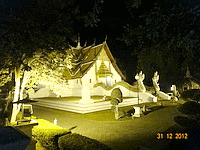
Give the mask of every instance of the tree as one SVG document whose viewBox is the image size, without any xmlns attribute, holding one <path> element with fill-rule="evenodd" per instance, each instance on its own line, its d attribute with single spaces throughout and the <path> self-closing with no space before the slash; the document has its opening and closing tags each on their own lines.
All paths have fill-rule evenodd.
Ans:
<svg viewBox="0 0 200 150">
<path fill-rule="evenodd" d="M 188 115 L 195 115 L 199 117 L 200 113 L 200 104 L 193 101 L 188 101 L 190 102 L 185 102 L 185 103 L 179 106 L 178 110 L 182 113 Z"/>
<path fill-rule="evenodd" d="M 33 76 L 34 69 L 30 73 L 31 67 L 30 62 L 32 61 L 36 51 L 40 49 L 45 50 L 45 53 L 49 53 L 56 50 L 62 51 L 67 49 L 66 39 L 74 39 L 74 32 L 73 23 L 81 21 L 87 25 L 97 24 L 97 20 L 93 17 L 98 13 L 94 10 L 92 12 L 84 13 L 80 12 L 79 7 L 74 3 L 55 3 L 52 5 L 39 5 L 26 7 L 22 6 L 15 12 L 7 16 L 6 20 L 7 20 L 6 24 L 2 24 L 6 30 L 6 33 L 0 37 L 0 42 L 1 46 L 0 53 L 1 60 L 0 65 L 2 73 L 1 79 L 1 85 L 3 85 L 10 80 L 14 80 L 14 97 L 12 102 L 17 102 L 20 99 L 22 99 L 22 94 L 26 81 L 29 77 Z M 12 116 L 11 121 L 12 123 L 16 121 L 16 116 L 19 110 L 20 106 L 16 103 L 13 106 Z M 22 92 L 20 93 L 20 88 Z M 18 96 L 21 95 L 21 98 Z M 4 76 L 7 74 L 8 76 Z"/>
<path fill-rule="evenodd" d="M 198 103 L 199 103 L 200 99 L 200 90 L 199 90 L 195 92 L 192 99 Z"/>
<path fill-rule="evenodd" d="M 200 10 L 199 5 L 195 6 L 188 2 L 180 0 L 172 1 L 167 0 L 163 1 L 155 0 L 150 2 L 145 0 L 141 1 L 137 1 L 138 3 L 134 5 L 129 4 L 136 2 L 136 0 L 128 0 L 127 5 L 128 9 L 132 18 L 132 22 L 130 22 L 124 27 L 125 31 L 123 36 L 123 40 L 130 46 L 134 47 L 134 53 L 138 55 L 138 70 L 141 70 L 146 73 L 148 85 L 152 82 L 150 80 L 154 71 L 160 71 L 161 81 L 166 83 L 169 82 L 174 83 L 186 67 L 190 65 L 190 68 L 197 69 L 199 65 L 199 58 L 200 54 L 198 50 L 199 48 L 199 38 L 198 17 Z"/>
<path fill-rule="evenodd" d="M 17 99 L 22 100 L 24 98 L 23 93 L 24 93 L 24 89 L 28 90 L 30 88 L 34 88 L 35 85 L 36 87 L 38 82 L 39 83 L 47 86 L 54 90 L 56 94 L 59 90 L 58 86 L 65 85 L 66 80 L 62 77 L 62 75 L 64 71 L 63 66 L 67 68 L 70 68 L 71 64 L 71 55 L 65 51 L 56 51 L 48 52 L 48 53 L 44 50 L 36 51 L 33 55 L 33 57 L 31 58 L 24 59 L 24 63 L 22 64 L 23 68 L 20 68 L 19 73 L 18 71 L 16 75 L 16 67 L 14 71 L 13 71 L 18 78 L 16 79 L 15 77 L 15 80 L 17 87 L 15 85 L 15 89 L 18 88 L 18 95 L 16 94 L 14 98 L 18 98 L 12 102 L 16 102 L 19 100 Z M 9 75 L 8 70 L 9 68 L 4 69 L 3 67 L 1 74 L 3 76 L 1 76 L 3 80 L 1 82 L 2 85 L 12 80 L 12 75 L 11 77 L 12 71 Z M 15 104 L 17 105 L 16 109 L 14 106 L 13 111 L 13 116 L 16 116 L 20 109 L 21 105 L 22 104 Z M 5 75 L 8 74 L 7 78 Z"/>
<path fill-rule="evenodd" d="M 23 93 L 23 92 L 26 88 L 26 91 L 28 94 L 30 90 L 32 90 L 38 86 L 38 84 L 48 87 L 55 93 L 59 95 L 60 89 L 64 86 L 66 85 L 66 80 L 63 76 L 64 71 L 67 69 L 71 69 L 72 67 L 72 56 L 69 49 L 62 52 L 58 51 L 53 51 L 49 53 L 46 53 L 45 50 L 41 50 L 34 53 L 36 54 L 28 61 L 28 66 L 32 69 L 24 72 L 24 75 L 21 88 L 20 97 L 22 97 Z"/>
<path fill-rule="evenodd" d="M 111 104 L 114 106 L 115 118 L 117 121 L 119 118 L 118 104 L 122 102 L 123 100 L 123 98 L 121 90 L 118 88 L 116 88 L 112 90 L 111 95 Z"/>
</svg>

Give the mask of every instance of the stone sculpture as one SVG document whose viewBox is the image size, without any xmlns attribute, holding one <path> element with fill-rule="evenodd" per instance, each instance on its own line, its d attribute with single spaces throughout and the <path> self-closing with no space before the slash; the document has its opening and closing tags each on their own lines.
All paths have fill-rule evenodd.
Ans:
<svg viewBox="0 0 200 150">
<path fill-rule="evenodd" d="M 153 85 L 155 89 L 156 92 L 160 91 L 160 88 L 158 83 L 159 77 L 157 70 L 154 74 L 153 78 L 152 79 Z"/>
<path fill-rule="evenodd" d="M 145 78 L 145 74 L 141 73 L 143 72 L 141 70 L 139 74 L 137 73 L 135 77 L 135 78 L 137 81 L 139 90 L 143 92 L 147 91 L 146 90 L 145 85 L 144 87 L 143 81 Z"/>
</svg>

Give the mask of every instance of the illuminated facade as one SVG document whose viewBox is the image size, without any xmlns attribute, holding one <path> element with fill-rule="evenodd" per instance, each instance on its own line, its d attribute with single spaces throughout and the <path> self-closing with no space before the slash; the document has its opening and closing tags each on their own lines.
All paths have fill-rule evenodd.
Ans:
<svg viewBox="0 0 200 150">
<path fill-rule="evenodd" d="M 113 89 L 118 88 L 120 89 L 124 97 L 129 98 L 123 101 L 125 105 L 132 105 L 137 96 L 139 95 L 141 102 L 156 102 L 157 98 L 151 94 L 147 92 L 143 91 L 137 92 L 137 86 L 132 86 L 125 82 L 125 77 L 120 70 L 116 64 L 116 62 L 110 51 L 106 41 L 101 44 L 97 45 L 87 46 L 81 47 L 79 41 L 77 47 L 70 47 L 69 51 L 73 56 L 71 59 L 71 65 L 64 67 L 63 77 L 67 80 L 66 85 L 60 84 L 59 91 L 56 95 L 50 92 L 52 90 L 45 88 L 40 88 L 37 92 L 28 94 L 30 98 L 49 97 L 80 97 L 79 103 L 93 103 L 91 96 L 100 96 L 104 97 L 106 96 L 110 96 Z"/>
<path fill-rule="evenodd" d="M 104 84 L 106 87 L 110 87 L 114 85 L 116 83 L 125 79 L 124 75 L 122 73 L 117 66 L 114 58 L 111 53 L 107 44 L 106 41 L 96 46 L 81 47 L 79 43 L 76 47 L 71 47 L 72 53 L 73 51 L 74 56 L 72 60 L 73 68 L 69 70 L 67 67 L 63 75 L 67 79 L 68 83 L 68 84 L 65 89 L 61 92 L 61 96 L 83 96 L 83 91 L 87 92 L 85 93 L 90 93 L 90 95 L 102 95 L 102 97 L 105 93 L 103 91 L 99 91 L 95 90 L 94 85 L 100 83 Z"/>
<path fill-rule="evenodd" d="M 66 86 L 62 87 L 62 88 L 58 96 L 64 97 L 73 96 L 82 96 L 82 98 L 86 98 L 87 100 L 90 96 L 99 95 L 97 96 L 102 96 L 106 95 L 105 90 L 101 89 L 100 91 L 98 88 L 94 88 L 95 85 L 98 84 L 104 85 L 106 87 L 110 87 L 114 85 L 116 83 L 124 80 L 126 78 L 125 77 L 120 70 L 116 64 L 115 60 L 111 53 L 107 44 L 105 40 L 102 44 L 82 47 L 80 46 L 80 42 L 77 43 L 79 44 L 75 47 L 71 46 L 70 50 L 73 55 L 72 62 L 72 67 L 70 68 L 63 68 L 65 69 L 63 75 L 65 78 L 67 82 Z M 49 92 L 48 88 L 45 93 L 44 89 L 40 89 L 39 91 L 33 94 L 31 94 L 31 97 L 47 97 L 54 96 Z"/>
<path fill-rule="evenodd" d="M 106 101 L 106 96 L 111 96 L 111 92 L 116 88 L 120 89 L 124 98 L 123 103 L 120 103 L 119 107 L 127 106 L 132 105 L 138 103 L 153 102 L 157 102 L 157 98 L 148 92 L 142 91 L 137 92 L 137 86 L 133 86 L 124 81 L 125 77 L 120 70 L 116 64 L 115 60 L 110 51 L 106 41 L 102 43 L 103 44 L 81 47 L 79 41 L 77 47 L 72 47 L 68 50 L 73 56 L 70 61 L 72 65 L 64 66 L 63 76 L 67 81 L 65 85 L 61 84 L 59 88 L 59 93 L 55 94 L 50 92 L 52 90 L 45 88 L 40 88 L 37 92 L 33 93 L 29 93 L 29 98 L 50 97 L 69 97 L 69 99 L 73 99 L 74 96 L 76 100 L 72 102 L 64 101 L 54 101 L 48 102 L 43 99 L 37 99 L 38 103 L 34 105 L 36 105 L 59 109 L 76 112 L 77 113 L 86 113 L 103 110 L 110 109 L 111 107 L 110 101 Z M 96 100 L 101 102 L 95 103 Z M 92 96 L 98 97 L 96 99 Z"/>
</svg>

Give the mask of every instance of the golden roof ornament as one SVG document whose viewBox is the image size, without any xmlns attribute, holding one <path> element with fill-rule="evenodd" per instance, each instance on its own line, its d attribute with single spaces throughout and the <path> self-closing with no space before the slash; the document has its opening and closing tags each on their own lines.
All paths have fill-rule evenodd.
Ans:
<svg viewBox="0 0 200 150">
<path fill-rule="evenodd" d="M 80 35 L 78 33 L 78 39 L 76 48 L 78 49 L 81 48 L 80 43 Z"/>
</svg>

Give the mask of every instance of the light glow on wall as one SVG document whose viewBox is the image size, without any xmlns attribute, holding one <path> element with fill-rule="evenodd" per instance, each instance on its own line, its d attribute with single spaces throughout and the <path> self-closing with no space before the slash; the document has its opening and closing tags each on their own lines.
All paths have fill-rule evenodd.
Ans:
<svg viewBox="0 0 200 150">
<path fill-rule="evenodd" d="M 106 76 L 106 84 L 107 86 L 111 86 L 111 82 L 112 80 L 111 76 Z"/>
</svg>

